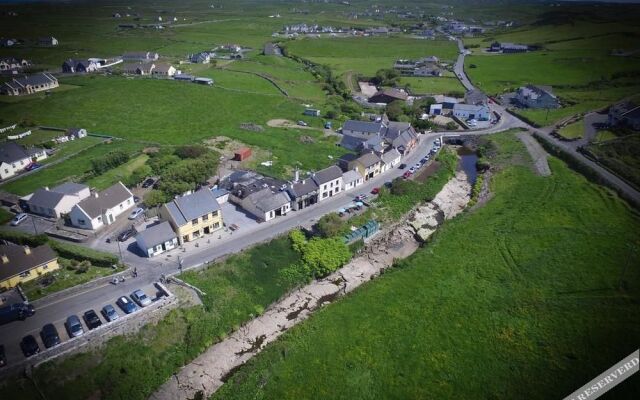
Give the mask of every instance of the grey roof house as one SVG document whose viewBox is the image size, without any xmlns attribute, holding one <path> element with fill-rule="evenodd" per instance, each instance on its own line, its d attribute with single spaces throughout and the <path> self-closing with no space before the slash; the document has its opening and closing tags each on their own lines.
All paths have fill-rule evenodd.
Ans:
<svg viewBox="0 0 640 400">
<path fill-rule="evenodd" d="M 318 202 L 318 186 L 314 180 L 310 178 L 305 178 L 307 179 L 298 180 L 287 187 L 287 191 L 292 201 L 292 210 L 300 210 Z"/>
<path fill-rule="evenodd" d="M 148 257 L 152 257 L 175 248 L 179 245 L 177 236 L 168 221 L 164 221 L 145 229 L 137 234 L 135 238 L 137 245 L 144 254 Z"/>
<path fill-rule="evenodd" d="M 68 182 L 50 189 L 46 187 L 38 189 L 33 193 L 23 198 L 30 212 L 52 218 L 59 218 L 64 214 L 68 214 L 75 205 L 90 196 L 90 191 L 88 186 L 72 182 Z"/>
<path fill-rule="evenodd" d="M 38 74 L 27 75 L 17 78 L 11 80 L 6 82 L 0 86 L 0 93 L 2 94 L 19 96 L 20 95 L 26 95 L 45 90 L 49 90 L 59 86 L 57 78 L 47 72 L 37 73 Z"/>
<path fill-rule="evenodd" d="M 105 225 L 109 225 L 115 222 L 117 217 L 134 206 L 133 194 L 120 182 L 119 182 L 100 192 L 95 192 L 85 199 L 74 205 L 69 214 L 71 225 L 79 228 L 95 230 L 99 229 Z"/>
<path fill-rule="evenodd" d="M 521 107 L 542 109 L 549 108 L 556 108 L 560 107 L 560 102 L 556 95 L 553 94 L 551 86 L 528 85 L 520 88 L 516 92 L 515 100 Z"/>
<path fill-rule="evenodd" d="M 269 187 L 266 187 L 250 194 L 241 200 L 240 205 L 243 209 L 255 216 L 257 220 L 266 222 L 278 216 L 285 215 L 291 210 L 291 199 L 286 191 L 273 192 Z"/>
<path fill-rule="evenodd" d="M 336 164 L 312 174 L 312 178 L 319 187 L 318 196 L 318 200 L 320 201 L 333 196 L 341 192 L 343 184 L 342 183 L 342 170 Z"/>
</svg>

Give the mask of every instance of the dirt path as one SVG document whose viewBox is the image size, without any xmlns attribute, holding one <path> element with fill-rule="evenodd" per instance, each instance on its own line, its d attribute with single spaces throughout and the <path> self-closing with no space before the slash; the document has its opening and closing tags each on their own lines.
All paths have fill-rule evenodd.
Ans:
<svg viewBox="0 0 640 400">
<path fill-rule="evenodd" d="M 551 175 L 551 171 L 548 162 L 547 158 L 547 154 L 543 147 L 533 138 L 529 132 L 524 131 L 517 133 L 517 137 L 523 142 L 533 161 L 535 169 L 538 175 L 545 176 Z"/>
<path fill-rule="evenodd" d="M 262 350 L 266 344 L 274 341 L 284 332 L 298 323 L 305 320 L 317 309 L 376 277 L 386 268 L 390 267 L 395 260 L 405 258 L 414 253 L 419 246 L 414 237 L 414 230 L 407 222 L 408 218 L 382 231 L 364 247 L 362 255 L 352 260 L 349 264 L 324 279 L 312 283 L 295 291 L 272 306 L 261 316 L 247 323 L 225 340 L 213 346 L 175 374 L 149 398 L 153 400 L 186 400 L 196 398 L 207 398 L 219 388 L 236 369 Z M 451 218 L 461 212 L 469 199 L 468 194 L 462 197 L 453 195 L 460 192 L 459 186 L 467 181 L 465 173 L 461 173 L 450 181 L 436 197 L 433 202 L 444 214 L 445 219 Z"/>
<path fill-rule="evenodd" d="M 286 128 L 291 128 L 311 130 L 321 131 L 323 130 L 318 128 L 307 126 L 301 126 L 294 122 L 286 119 L 272 119 L 267 122 L 267 125 L 271 127 Z"/>
</svg>

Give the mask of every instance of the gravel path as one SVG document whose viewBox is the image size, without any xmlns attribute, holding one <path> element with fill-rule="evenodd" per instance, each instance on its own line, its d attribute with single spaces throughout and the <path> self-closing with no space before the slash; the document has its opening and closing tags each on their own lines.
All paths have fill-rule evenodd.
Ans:
<svg viewBox="0 0 640 400">
<path fill-rule="evenodd" d="M 533 161 L 535 169 L 538 175 L 545 176 L 551 175 L 551 171 L 548 162 L 547 158 L 547 154 L 543 147 L 533 138 L 529 132 L 523 132 L 525 131 L 517 133 L 517 137 L 523 142 Z"/>
</svg>

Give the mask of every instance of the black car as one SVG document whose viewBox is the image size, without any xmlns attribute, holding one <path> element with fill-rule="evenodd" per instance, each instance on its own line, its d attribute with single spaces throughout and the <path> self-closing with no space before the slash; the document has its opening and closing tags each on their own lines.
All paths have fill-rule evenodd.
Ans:
<svg viewBox="0 0 640 400">
<path fill-rule="evenodd" d="M 6 366 L 7 364 L 6 356 L 4 346 L 2 345 L 0 345 L 0 368 Z"/>
<path fill-rule="evenodd" d="M 102 325 L 102 321 L 99 318 L 97 314 L 94 310 L 89 310 L 84 313 L 83 318 L 87 326 L 90 330 L 94 329 Z"/>
<path fill-rule="evenodd" d="M 35 339 L 32 335 L 28 335 L 24 337 L 21 342 L 20 346 L 25 357 L 30 357 L 40 352 L 39 346 Z"/>
<path fill-rule="evenodd" d="M 41 338 L 43 343 L 46 348 L 50 348 L 57 345 L 61 343 L 61 341 L 57 330 L 53 324 L 49 323 L 49 324 L 44 325 L 40 333 Z"/>
<path fill-rule="evenodd" d="M 398 168 L 401 169 L 405 169 L 407 165 L 405 163 L 401 163 L 403 164 L 400 164 Z"/>
<path fill-rule="evenodd" d="M 134 228 L 130 228 L 123 231 L 117 236 L 117 240 L 121 242 L 123 242 L 134 236 L 137 233 L 135 229 Z"/>
<path fill-rule="evenodd" d="M 152 186 L 155 182 L 155 180 L 151 178 L 147 178 L 142 184 L 142 188 L 148 188 Z"/>
</svg>

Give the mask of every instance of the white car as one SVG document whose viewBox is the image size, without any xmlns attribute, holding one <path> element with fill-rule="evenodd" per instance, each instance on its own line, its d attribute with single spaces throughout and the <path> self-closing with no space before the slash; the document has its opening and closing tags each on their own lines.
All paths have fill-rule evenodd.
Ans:
<svg viewBox="0 0 640 400">
<path fill-rule="evenodd" d="M 12 219 L 10 224 L 13 226 L 17 226 L 27 219 L 28 215 L 29 214 L 23 213 L 19 213 Z"/>
<path fill-rule="evenodd" d="M 309 125 L 304 121 L 301 120 L 296 123 L 300 126 L 301 126 L 305 127 Z"/>
<path fill-rule="evenodd" d="M 137 208 L 133 210 L 127 219 L 134 220 L 144 213 L 144 209 L 140 208 Z"/>
</svg>

